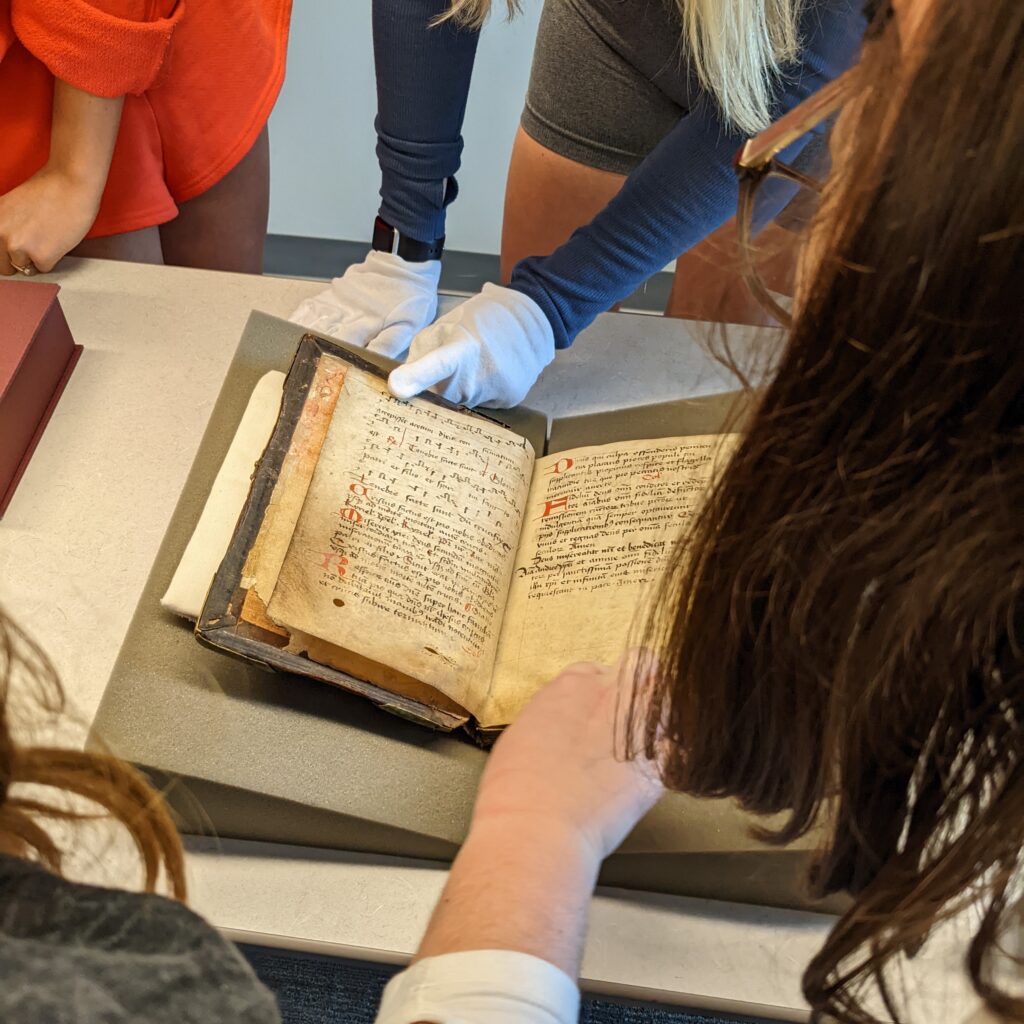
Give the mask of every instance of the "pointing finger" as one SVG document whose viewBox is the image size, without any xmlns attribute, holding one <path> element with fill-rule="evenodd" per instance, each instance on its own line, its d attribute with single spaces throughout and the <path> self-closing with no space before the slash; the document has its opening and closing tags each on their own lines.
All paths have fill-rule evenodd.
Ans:
<svg viewBox="0 0 1024 1024">
<path fill-rule="evenodd" d="M 399 367 L 392 371 L 388 379 L 389 390 L 397 398 L 406 400 L 424 391 L 453 376 L 459 368 L 462 361 L 473 349 L 473 339 L 464 338 L 458 341 L 444 345 L 411 362 Z"/>
</svg>

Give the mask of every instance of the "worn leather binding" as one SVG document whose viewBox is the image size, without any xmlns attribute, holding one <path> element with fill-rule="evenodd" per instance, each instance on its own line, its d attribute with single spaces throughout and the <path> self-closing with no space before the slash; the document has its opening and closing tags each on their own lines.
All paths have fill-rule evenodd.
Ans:
<svg viewBox="0 0 1024 1024">
<path fill-rule="evenodd" d="M 250 492 L 230 546 L 214 580 L 196 627 L 197 640 L 207 646 L 278 671 L 290 672 L 325 682 L 366 698 L 384 710 L 418 724 L 446 731 L 468 726 L 469 713 L 461 715 L 393 691 L 286 649 L 283 638 L 246 620 L 242 612 L 248 590 L 243 584 L 244 567 L 260 530 L 321 357 L 326 354 L 339 358 L 366 372 L 385 379 L 386 370 L 364 359 L 364 350 L 354 350 L 311 334 L 302 337 L 284 385 L 281 412 L 275 430 L 254 474 Z M 505 420 L 543 451 L 546 429 L 546 417 L 522 408 L 505 412 Z M 442 398 L 427 391 L 421 399 L 445 408 L 457 408 Z M 463 414 L 490 419 L 465 408 Z M 482 742 L 488 739 L 474 732 L 474 738 Z"/>
</svg>

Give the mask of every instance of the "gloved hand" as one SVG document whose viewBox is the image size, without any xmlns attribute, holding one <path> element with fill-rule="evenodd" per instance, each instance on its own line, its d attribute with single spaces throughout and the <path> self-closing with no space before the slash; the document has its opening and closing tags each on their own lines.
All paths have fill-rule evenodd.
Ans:
<svg viewBox="0 0 1024 1024">
<path fill-rule="evenodd" d="M 325 290 L 300 304 L 289 319 L 319 332 L 392 358 L 400 358 L 409 347 L 415 335 L 433 321 L 437 310 L 437 290 L 441 267 L 441 261 L 409 262 L 392 253 L 371 251 L 362 263 L 351 266 Z"/>
<path fill-rule="evenodd" d="M 540 308 L 532 299 L 515 290 L 486 283 L 481 293 L 472 297 L 417 334 L 412 343 L 406 363 L 391 372 L 388 383 L 391 392 L 396 398 L 407 399 L 429 388 L 456 404 L 502 408 L 512 407 L 522 401 L 542 370 L 554 357 L 554 339 L 551 325 Z"/>
</svg>

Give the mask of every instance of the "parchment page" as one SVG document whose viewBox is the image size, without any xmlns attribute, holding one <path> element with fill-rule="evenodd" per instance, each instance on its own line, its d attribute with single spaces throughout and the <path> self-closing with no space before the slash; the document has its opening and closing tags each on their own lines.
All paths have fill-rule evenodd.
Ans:
<svg viewBox="0 0 1024 1024">
<path fill-rule="evenodd" d="M 349 368 L 289 547 L 267 610 L 271 619 L 294 632 L 312 635 L 431 684 L 472 712 L 486 696 L 521 526 L 534 454 L 528 442 L 505 428 L 465 414 L 453 413 L 419 398 L 405 404 L 389 396 L 384 380 L 354 368 Z"/>
<path fill-rule="evenodd" d="M 626 648 L 633 619 L 652 582 L 658 580 L 672 547 L 696 511 L 717 467 L 725 464 L 737 435 L 703 435 L 690 437 L 636 441 L 564 451 L 537 460 L 488 701 L 479 723 L 485 728 L 510 723 L 529 697 L 567 665 L 579 661 L 614 662 Z"/>
</svg>

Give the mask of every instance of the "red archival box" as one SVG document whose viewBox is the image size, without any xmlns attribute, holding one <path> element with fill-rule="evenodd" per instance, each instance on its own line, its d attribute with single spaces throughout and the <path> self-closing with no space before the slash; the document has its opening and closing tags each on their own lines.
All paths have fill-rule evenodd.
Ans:
<svg viewBox="0 0 1024 1024">
<path fill-rule="evenodd" d="M 46 283 L 0 281 L 0 517 L 5 510 L 81 353 L 82 347 L 75 344 L 57 297 L 59 286 Z"/>
</svg>

